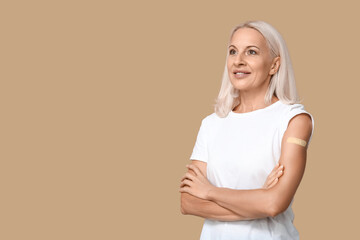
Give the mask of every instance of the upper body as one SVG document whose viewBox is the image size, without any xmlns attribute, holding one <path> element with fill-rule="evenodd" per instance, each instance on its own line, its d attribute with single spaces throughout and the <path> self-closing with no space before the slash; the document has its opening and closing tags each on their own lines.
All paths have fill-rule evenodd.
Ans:
<svg viewBox="0 0 360 240">
<path fill-rule="evenodd" d="M 203 119 L 193 151 L 190 159 L 206 163 L 206 174 L 210 183 L 217 187 L 236 189 L 240 190 L 261 188 L 269 173 L 280 160 L 283 136 L 288 127 L 289 123 L 294 117 L 304 113 L 310 118 L 313 126 L 314 122 L 312 115 L 305 110 L 302 104 L 288 105 L 278 101 L 265 108 L 245 113 L 230 112 L 226 118 L 220 118 L 214 113 Z M 298 232 L 292 223 L 294 218 L 290 203 L 286 210 L 273 217 L 268 217 L 251 220 L 226 222 L 206 219 L 201 235 L 201 239 L 298 239 Z M 288 168 L 291 175 L 290 161 L 285 161 L 285 176 Z M 311 133 L 307 146 L 309 145 L 314 127 Z"/>
<path fill-rule="evenodd" d="M 313 132 L 314 121 L 311 115 L 305 111 L 303 105 L 299 103 L 290 58 L 285 44 L 280 34 L 269 24 L 259 21 L 255 21 L 238 26 L 233 31 L 230 41 L 223 80 L 214 113 L 203 119 L 191 159 L 206 162 L 206 178 L 194 167 L 195 174 L 187 174 L 181 185 L 182 203 L 187 208 L 185 212 L 191 212 L 197 200 L 184 194 L 188 193 L 194 197 L 212 202 L 237 214 L 239 221 L 227 222 L 206 219 L 202 233 L 201 238 L 206 240 L 257 239 L 298 239 L 298 234 L 292 223 L 293 217 L 291 209 L 291 203 L 302 178 L 305 168 L 307 146 L 303 147 L 287 141 L 288 137 L 295 137 L 309 143 Z M 278 161 L 284 166 L 284 174 L 275 186 L 269 189 L 260 189 L 270 171 Z"/>
</svg>

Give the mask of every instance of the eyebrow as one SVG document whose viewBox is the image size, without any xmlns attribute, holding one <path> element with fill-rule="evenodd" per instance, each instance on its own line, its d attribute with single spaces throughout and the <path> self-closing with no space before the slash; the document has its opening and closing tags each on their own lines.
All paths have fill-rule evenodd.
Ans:
<svg viewBox="0 0 360 240">
<path fill-rule="evenodd" d="M 254 47 L 259 49 L 260 51 L 260 48 L 254 45 L 251 45 L 246 47 L 247 48 Z M 232 45 L 230 45 L 229 48 L 232 47 L 236 48 L 237 50 L 236 46 Z"/>
</svg>

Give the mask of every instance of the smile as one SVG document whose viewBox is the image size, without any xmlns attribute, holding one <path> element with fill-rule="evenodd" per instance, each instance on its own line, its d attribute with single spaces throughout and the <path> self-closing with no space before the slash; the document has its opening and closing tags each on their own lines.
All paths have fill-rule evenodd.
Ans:
<svg viewBox="0 0 360 240">
<path fill-rule="evenodd" d="M 234 74 L 235 78 L 240 79 L 244 78 L 251 74 L 250 72 L 234 72 Z"/>
</svg>

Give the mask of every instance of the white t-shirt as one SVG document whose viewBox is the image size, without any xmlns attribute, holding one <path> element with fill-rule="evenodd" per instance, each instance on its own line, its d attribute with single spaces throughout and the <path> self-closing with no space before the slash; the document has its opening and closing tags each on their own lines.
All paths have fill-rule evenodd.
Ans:
<svg viewBox="0 0 360 240">
<path fill-rule="evenodd" d="M 309 144 L 314 130 L 314 121 L 312 115 L 305 110 L 303 104 L 284 104 L 280 100 L 264 108 L 245 113 L 236 113 L 232 111 L 225 118 L 221 118 L 214 113 L 207 116 L 202 120 L 193 151 L 190 159 L 203 161 L 207 163 L 207 178 L 214 186 L 235 189 L 257 189 L 262 187 L 267 177 L 279 160 L 281 152 L 281 143 L 283 135 L 291 118 L 300 113 L 307 113 L 311 117 L 313 126 Z M 205 219 L 201 234 L 200 240 L 237 240 L 242 239 L 251 240 L 284 239 L 288 240 L 299 239 L 299 235 L 293 223 L 292 201 L 287 210 L 275 217 L 269 217 L 260 219 L 236 221 L 220 221 Z"/>
</svg>

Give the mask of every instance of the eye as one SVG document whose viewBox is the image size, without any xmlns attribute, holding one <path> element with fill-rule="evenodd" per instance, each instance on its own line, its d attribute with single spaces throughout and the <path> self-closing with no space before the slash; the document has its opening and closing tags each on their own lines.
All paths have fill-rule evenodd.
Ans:
<svg viewBox="0 0 360 240">
<path fill-rule="evenodd" d="M 230 56 L 231 55 L 235 54 L 236 51 L 234 49 L 230 49 L 229 52 Z"/>
<path fill-rule="evenodd" d="M 251 49 L 247 52 L 251 55 L 254 55 L 258 53 L 254 50 Z"/>
</svg>

